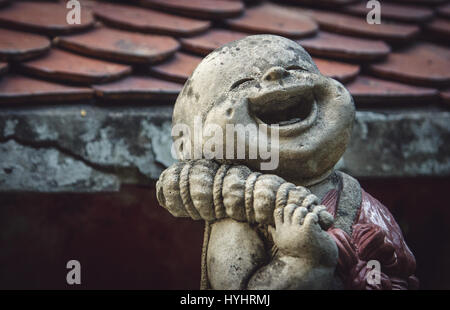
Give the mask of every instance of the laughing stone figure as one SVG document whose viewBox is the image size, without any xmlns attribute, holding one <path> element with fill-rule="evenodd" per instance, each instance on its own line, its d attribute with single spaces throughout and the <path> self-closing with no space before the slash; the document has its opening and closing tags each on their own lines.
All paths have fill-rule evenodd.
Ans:
<svg viewBox="0 0 450 310">
<path fill-rule="evenodd" d="M 419 283 L 415 275 L 415 259 L 405 242 L 399 227 L 386 207 L 363 190 L 354 178 L 333 168 L 343 154 L 350 139 L 355 113 L 352 97 L 342 84 L 321 74 L 307 52 L 298 44 L 288 39 L 272 35 L 254 35 L 228 44 L 214 51 L 203 59 L 186 83 L 176 102 L 173 115 L 173 128 L 184 126 L 185 130 L 173 130 L 174 148 L 180 160 L 162 173 L 157 184 L 157 196 L 159 203 L 173 215 L 205 221 L 201 289 L 416 289 Z M 271 159 L 259 153 L 250 157 L 251 150 L 261 145 L 270 150 Z M 239 147 L 247 156 L 238 156 Z M 244 130 L 228 130 L 241 126 Z M 276 164 L 264 166 L 268 162 Z"/>
</svg>

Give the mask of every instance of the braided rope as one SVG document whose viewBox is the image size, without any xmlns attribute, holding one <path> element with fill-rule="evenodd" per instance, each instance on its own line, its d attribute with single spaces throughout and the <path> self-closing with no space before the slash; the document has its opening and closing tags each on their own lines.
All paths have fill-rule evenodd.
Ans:
<svg viewBox="0 0 450 310">
<path fill-rule="evenodd" d="M 222 191 L 223 181 L 226 175 L 226 174 L 231 166 L 230 165 L 226 165 L 224 164 L 219 167 L 214 178 L 213 191 L 213 199 L 215 211 L 216 219 L 220 219 L 226 217 L 225 207 L 223 203 Z"/>
<path fill-rule="evenodd" d="M 180 175 L 180 195 L 182 199 L 183 205 L 185 206 L 187 213 L 188 211 L 189 216 L 195 220 L 199 220 L 202 218 L 201 217 L 197 210 L 196 210 L 191 198 L 190 191 L 189 179 L 190 171 L 192 166 L 191 163 L 186 163 L 182 169 Z"/>
<path fill-rule="evenodd" d="M 255 218 L 255 214 L 253 206 L 253 200 L 254 186 L 258 178 L 261 174 L 262 173 L 256 172 L 252 172 L 247 178 L 245 184 L 245 209 L 248 223 L 253 223 L 256 221 Z"/>
</svg>

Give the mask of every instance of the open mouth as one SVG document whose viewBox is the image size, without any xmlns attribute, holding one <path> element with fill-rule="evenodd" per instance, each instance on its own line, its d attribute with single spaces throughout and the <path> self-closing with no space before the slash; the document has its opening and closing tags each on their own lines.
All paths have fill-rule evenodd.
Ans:
<svg viewBox="0 0 450 310">
<path fill-rule="evenodd" d="M 249 110 L 251 114 L 259 124 L 264 124 L 273 128 L 276 124 L 280 133 L 298 133 L 312 125 L 317 116 L 317 104 L 312 87 L 296 86 L 288 89 L 277 90 L 266 93 L 255 98 L 249 98 Z"/>
</svg>

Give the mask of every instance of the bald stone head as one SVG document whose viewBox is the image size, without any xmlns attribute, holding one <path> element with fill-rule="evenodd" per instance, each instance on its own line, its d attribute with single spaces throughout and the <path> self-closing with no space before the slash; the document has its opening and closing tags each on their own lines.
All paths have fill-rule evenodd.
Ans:
<svg viewBox="0 0 450 310">
<path fill-rule="evenodd" d="M 279 36 L 271 35 L 254 35 L 227 44 L 217 49 L 204 58 L 191 75 L 177 99 L 173 115 L 173 126 L 183 124 L 189 127 L 191 134 L 182 134 L 174 138 L 177 145 L 177 152 L 182 159 L 192 158 L 196 149 L 205 147 L 207 141 L 205 137 L 194 140 L 194 120 L 201 120 L 204 136 L 211 136 L 211 124 L 226 131 L 226 124 L 254 125 L 264 129 L 255 135 L 250 132 L 238 133 L 234 144 L 244 145 L 248 153 L 250 147 L 264 140 L 279 153 L 279 162 L 276 168 L 271 172 L 299 185 L 309 185 L 319 181 L 328 175 L 344 152 L 350 137 L 354 116 L 354 104 L 349 92 L 338 82 L 321 74 L 307 52 L 296 42 Z M 227 162 L 244 164 L 255 170 L 259 170 L 261 162 L 265 159 L 259 158 L 215 158 L 220 162 Z M 224 154 L 228 148 L 233 146 L 223 138 L 220 143 Z M 274 135 L 279 138 L 276 144 L 273 139 Z"/>
</svg>

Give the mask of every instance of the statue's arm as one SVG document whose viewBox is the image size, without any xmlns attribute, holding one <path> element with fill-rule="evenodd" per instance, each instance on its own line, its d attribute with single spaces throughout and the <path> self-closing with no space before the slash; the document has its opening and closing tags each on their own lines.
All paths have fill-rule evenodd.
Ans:
<svg viewBox="0 0 450 310">
<path fill-rule="evenodd" d="M 305 209 L 291 205 L 281 210 L 275 211 L 275 227 L 270 230 L 279 252 L 274 258 L 268 257 L 267 252 L 261 239 L 255 231 L 249 224 L 227 219 L 213 224 L 208 248 L 207 259 L 208 278 L 213 289 L 331 289 L 334 282 L 334 273 L 337 260 L 337 248 L 334 242 L 320 226 L 318 222 L 317 210 L 309 212 Z"/>
<path fill-rule="evenodd" d="M 232 166 L 222 165 L 206 160 L 178 162 L 161 173 L 157 186 L 157 195 L 159 203 L 175 216 L 188 216 L 196 220 L 203 219 L 212 223 L 211 234 L 208 247 L 207 262 L 208 276 L 212 287 L 216 289 L 234 289 L 266 287 L 268 278 L 275 277 L 279 271 L 275 265 L 284 264 L 286 269 L 292 271 L 283 278 L 283 282 L 272 283 L 273 287 L 300 288 L 310 287 L 314 288 L 325 287 L 334 270 L 337 257 L 337 250 L 333 240 L 323 240 L 328 234 L 324 231 L 332 225 L 333 217 L 322 206 L 318 206 L 318 199 L 306 188 L 289 183 L 275 175 L 255 173 L 244 166 Z M 282 255 L 271 261 L 266 256 L 267 252 L 261 239 L 250 226 L 256 224 L 276 225 L 273 238 Z M 303 225 L 303 219 L 308 213 L 314 214 L 314 221 L 309 225 Z M 277 222 L 274 210 L 288 211 Z M 309 282 L 313 279 L 320 279 L 314 285 Z M 290 223 L 296 209 L 295 221 Z M 331 258 L 332 263 L 325 263 Z"/>
<path fill-rule="evenodd" d="M 227 165 L 220 165 L 210 160 L 192 160 L 177 163 L 166 169 L 161 175 L 157 183 L 157 196 L 159 203 L 173 215 L 179 217 L 190 217 L 195 220 L 204 220 L 210 222 L 228 218 L 243 222 L 273 225 L 273 210 L 278 207 L 284 207 L 288 204 L 294 204 L 301 207 L 308 207 L 319 203 L 318 199 L 307 188 L 290 183 L 275 175 L 252 172 L 247 166 Z M 330 227 L 333 219 L 328 213 L 322 213 L 319 219 L 323 227 Z"/>
</svg>

